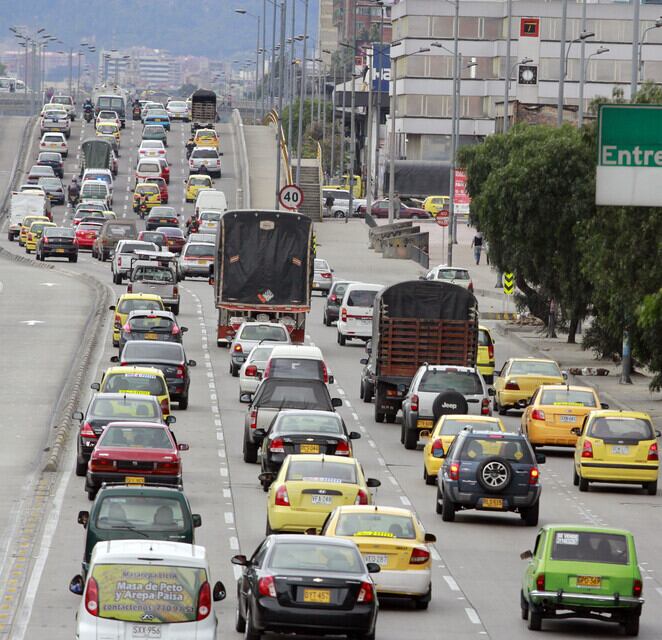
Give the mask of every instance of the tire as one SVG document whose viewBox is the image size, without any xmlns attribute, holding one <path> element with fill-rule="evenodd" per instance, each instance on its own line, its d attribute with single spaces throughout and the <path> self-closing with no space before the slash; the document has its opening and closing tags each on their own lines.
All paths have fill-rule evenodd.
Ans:
<svg viewBox="0 0 662 640">
<path fill-rule="evenodd" d="M 171 308 L 174 315 L 178 315 L 180 306 L 178 303 L 177 305 L 173 305 Z"/>
<path fill-rule="evenodd" d="M 540 631 L 542 626 L 542 616 L 539 610 L 535 607 L 529 605 L 528 614 L 528 629 L 535 631 Z"/>
<path fill-rule="evenodd" d="M 359 396 L 360 394 L 360 399 L 363 399 L 364 397 L 364 386 L 363 382 L 361 382 L 360 387 L 360 391 Z"/>
<path fill-rule="evenodd" d="M 526 526 L 535 526 L 538 524 L 539 516 L 539 499 L 533 506 L 522 510 L 520 515 Z"/>
<path fill-rule="evenodd" d="M 657 494 L 657 479 L 655 482 L 651 482 L 647 483 L 644 484 L 644 489 L 646 490 L 647 494 L 652 496 Z"/>
<path fill-rule="evenodd" d="M 77 457 L 76 462 L 76 466 L 75 470 L 76 476 L 81 477 L 85 477 L 87 469 L 87 462 Z"/>
<path fill-rule="evenodd" d="M 230 373 L 232 377 L 239 377 L 239 367 L 237 367 L 233 364 L 230 364 Z"/>
<path fill-rule="evenodd" d="M 633 637 L 638 636 L 639 632 L 639 625 L 640 615 L 637 611 L 637 613 L 629 614 L 624 623 L 623 624 L 625 635 Z"/>
<path fill-rule="evenodd" d="M 438 514 L 442 514 L 443 510 L 442 504 L 441 503 L 443 500 L 441 492 L 438 485 L 437 485 L 437 489 L 435 505 L 435 512 Z"/>
<path fill-rule="evenodd" d="M 577 473 L 576 467 L 574 467 L 574 462 L 573 464 L 573 484 L 574 486 L 578 486 L 579 484 L 579 477 Z"/>
<path fill-rule="evenodd" d="M 415 608 L 418 610 L 427 610 L 429 603 L 431 600 L 431 593 L 432 589 L 431 585 L 430 585 L 426 594 L 422 596 L 415 597 L 414 600 Z"/>
<path fill-rule="evenodd" d="M 589 488 L 589 481 L 585 479 L 580 475 L 578 481 L 578 485 L 580 493 L 581 492 L 588 492 Z"/>
<path fill-rule="evenodd" d="M 181 397 L 178 402 L 178 409 L 181 410 L 186 410 L 188 407 L 189 402 L 189 398 L 188 391 L 185 396 Z"/>
<path fill-rule="evenodd" d="M 494 376 L 493 374 L 491 375 L 483 376 L 484 378 L 485 383 L 488 385 L 492 385 L 494 380 Z"/>
<path fill-rule="evenodd" d="M 119 285 L 122 283 L 122 278 L 120 274 L 113 274 L 113 283 Z"/>
<path fill-rule="evenodd" d="M 386 413 L 385 418 L 386 422 L 392 424 L 396 422 L 396 413 Z"/>
<path fill-rule="evenodd" d="M 330 327 L 332 323 L 329 320 L 327 316 L 326 311 L 323 315 L 323 324 L 328 327 L 329 325 Z"/>
<path fill-rule="evenodd" d="M 415 428 L 411 428 L 405 427 L 404 438 L 404 445 L 405 449 L 411 450 L 415 450 L 417 448 L 418 440 L 418 430 Z"/>
<path fill-rule="evenodd" d="M 346 337 L 344 336 L 339 332 L 338 331 L 337 337 L 337 341 L 340 346 L 345 346 L 346 342 Z"/>
<path fill-rule="evenodd" d="M 97 492 L 99 490 L 95 489 L 89 489 L 91 490 L 87 490 L 87 495 L 89 500 L 92 501 L 96 498 Z"/>
<path fill-rule="evenodd" d="M 424 466 L 424 468 L 423 477 L 427 486 L 433 486 L 435 485 L 437 481 L 437 477 L 433 475 L 428 474 Z"/>
<path fill-rule="evenodd" d="M 261 640 L 261 633 L 255 631 L 252 622 L 252 618 L 248 604 L 246 606 L 246 622 L 244 632 L 244 640 Z"/>
<path fill-rule="evenodd" d="M 523 591 L 520 591 L 520 598 L 521 620 L 527 620 L 528 618 L 529 605 L 527 601 L 524 596 Z"/>
<path fill-rule="evenodd" d="M 498 405 L 498 411 L 499 415 L 504 416 L 506 416 L 508 412 L 508 408 Z"/>
<path fill-rule="evenodd" d="M 237 606 L 235 614 L 235 630 L 240 633 L 244 633 L 246 624 L 246 619 L 242 616 L 240 608 L 240 597 L 237 593 Z"/>
<path fill-rule="evenodd" d="M 243 451 L 243 458 L 244 462 L 251 463 L 257 463 L 257 445 L 248 441 L 244 438 Z"/>
<path fill-rule="evenodd" d="M 483 489 L 490 493 L 496 493 L 501 492 L 509 486 L 513 476 L 512 468 L 506 459 L 499 456 L 490 456 L 484 460 L 478 465 L 477 472 L 477 478 L 478 482 Z"/>
<path fill-rule="evenodd" d="M 75 263 L 78 261 L 78 257 L 77 255 L 70 258 L 69 257 L 70 262 Z M 42 259 L 43 260 L 44 260 L 43 256 Z"/>
<path fill-rule="evenodd" d="M 446 391 L 437 395 L 433 403 L 432 410 L 435 422 L 443 415 L 454 414 L 468 414 L 468 405 L 466 400 L 462 394 L 456 391 Z"/>
<path fill-rule="evenodd" d="M 448 498 L 446 494 L 442 494 L 442 521 L 447 522 L 453 522 L 455 519 L 455 503 Z"/>
<path fill-rule="evenodd" d="M 370 403 L 372 400 L 374 395 L 374 391 L 371 384 L 369 382 L 365 387 L 363 394 L 363 399 L 365 403 Z"/>
<path fill-rule="evenodd" d="M 385 419 L 385 413 L 381 412 L 377 410 L 377 407 L 375 407 L 374 416 L 375 421 L 379 423 L 383 423 Z"/>
</svg>

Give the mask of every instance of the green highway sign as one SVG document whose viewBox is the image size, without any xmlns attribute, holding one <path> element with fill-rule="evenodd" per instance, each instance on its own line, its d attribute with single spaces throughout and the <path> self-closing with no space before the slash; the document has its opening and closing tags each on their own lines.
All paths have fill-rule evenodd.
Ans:
<svg viewBox="0 0 662 640">
<path fill-rule="evenodd" d="M 513 295 L 515 288 L 515 278 L 514 273 L 503 273 L 503 290 L 506 295 Z"/>
</svg>

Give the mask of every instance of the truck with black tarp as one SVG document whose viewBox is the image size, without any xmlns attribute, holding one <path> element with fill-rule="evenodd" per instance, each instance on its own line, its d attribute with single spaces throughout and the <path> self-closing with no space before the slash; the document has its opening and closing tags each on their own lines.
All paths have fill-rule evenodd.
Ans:
<svg viewBox="0 0 662 640">
<path fill-rule="evenodd" d="M 196 129 L 203 128 L 213 128 L 217 118 L 217 97 L 215 92 L 204 89 L 199 89 L 192 94 L 191 99 L 191 130 L 193 133 Z"/>
<path fill-rule="evenodd" d="M 266 210 L 235 210 L 224 213 L 219 224 L 214 264 L 209 278 L 215 289 L 215 299 L 218 312 L 217 346 L 229 346 L 241 323 L 247 321 L 264 321 L 282 322 L 288 330 L 293 343 L 304 343 L 306 314 L 310 309 L 314 257 L 313 247 L 312 221 L 307 216 L 295 213 Z"/>
<path fill-rule="evenodd" d="M 370 356 L 375 375 L 375 404 L 374 413 L 376 422 L 394 422 L 413 377 L 422 364 L 439 365 L 476 366 L 479 318 L 477 301 L 472 293 L 456 285 L 437 281 L 414 280 L 397 283 L 380 291 L 374 300 L 373 335 L 370 347 Z"/>
<path fill-rule="evenodd" d="M 111 143 L 105 140 L 101 140 L 96 138 L 92 138 L 84 141 L 81 146 L 80 165 L 80 176 L 82 177 L 86 169 L 97 169 L 112 170 L 112 147 Z"/>
</svg>

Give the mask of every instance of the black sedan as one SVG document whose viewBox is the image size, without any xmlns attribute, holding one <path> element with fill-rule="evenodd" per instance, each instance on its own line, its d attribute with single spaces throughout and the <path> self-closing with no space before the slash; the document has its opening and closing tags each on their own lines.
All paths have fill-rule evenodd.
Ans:
<svg viewBox="0 0 662 640">
<path fill-rule="evenodd" d="M 60 178 L 64 178 L 64 164 L 62 156 L 59 152 L 47 152 L 45 151 L 38 154 L 37 164 L 43 166 L 50 166 L 52 167 L 56 177 Z"/>
<path fill-rule="evenodd" d="M 325 411 L 303 410 L 284 410 L 279 413 L 266 433 L 262 442 L 261 468 L 263 472 L 276 474 L 288 454 L 325 454 L 351 457 L 353 454 L 351 440 L 360 438 L 361 434 L 357 432 L 348 432 L 343 420 L 339 414 Z M 263 485 L 266 491 L 269 484 L 264 481 Z"/>
<path fill-rule="evenodd" d="M 347 539 L 281 534 L 268 536 L 249 559 L 242 555 L 233 556 L 232 563 L 244 567 L 237 584 L 238 601 L 236 618 L 236 630 L 249 640 L 257 640 L 266 632 L 309 635 L 345 635 L 352 639 L 373 640 L 378 610 L 376 590 L 370 574 L 379 572 L 380 566 L 374 563 L 365 563 L 355 544 Z"/>
<path fill-rule="evenodd" d="M 119 345 L 120 349 L 128 342 L 134 340 L 149 340 L 181 343 L 183 334 L 189 329 L 179 325 L 175 316 L 172 312 L 159 310 L 141 310 L 130 311 L 126 323 L 122 326 L 120 336 Z"/>
<path fill-rule="evenodd" d="M 71 262 L 77 262 L 78 258 L 78 245 L 75 236 L 75 232 L 73 228 L 63 227 L 45 227 L 40 238 L 37 243 L 36 252 L 36 256 L 37 260 L 42 261 L 50 257 L 67 258 Z"/>
<path fill-rule="evenodd" d="M 147 231 L 153 231 L 160 227 L 172 227 L 177 228 L 179 225 L 179 218 L 174 208 L 165 206 L 157 206 L 152 208 L 145 220 L 145 227 Z"/>
<path fill-rule="evenodd" d="M 190 375 L 189 368 L 197 365 L 196 361 L 187 359 L 183 346 L 177 343 L 143 340 L 133 340 L 126 343 L 120 357 L 113 356 L 110 361 L 124 365 L 153 367 L 161 370 L 165 376 L 171 400 L 178 402 L 178 407 L 181 411 L 187 408 L 189 399 Z"/>
</svg>

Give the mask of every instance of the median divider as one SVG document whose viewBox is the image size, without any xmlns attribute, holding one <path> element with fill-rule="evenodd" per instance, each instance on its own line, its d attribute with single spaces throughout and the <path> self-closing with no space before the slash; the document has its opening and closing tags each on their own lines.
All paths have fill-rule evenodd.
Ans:
<svg viewBox="0 0 662 640">
<path fill-rule="evenodd" d="M 384 258 L 405 259 L 411 259 L 427 269 L 429 265 L 429 232 L 421 232 L 421 227 L 413 225 L 413 221 L 399 221 L 391 224 L 377 225 L 372 217 L 366 220 L 369 227 L 369 248 L 382 253 Z"/>
<path fill-rule="evenodd" d="M 241 205 L 237 201 L 237 208 L 244 208 L 246 209 L 251 207 L 250 178 L 248 156 L 244 130 L 244 126 L 241 115 L 238 109 L 233 109 L 232 114 L 232 123 L 235 131 L 235 135 L 238 143 L 240 173 L 241 195 Z"/>
</svg>

